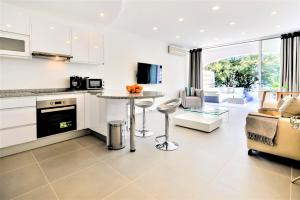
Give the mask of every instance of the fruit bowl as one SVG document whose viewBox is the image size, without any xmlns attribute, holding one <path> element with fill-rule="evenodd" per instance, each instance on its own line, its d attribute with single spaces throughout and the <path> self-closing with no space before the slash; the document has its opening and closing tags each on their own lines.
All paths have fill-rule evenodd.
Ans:
<svg viewBox="0 0 300 200">
<path fill-rule="evenodd" d="M 141 93 L 143 89 L 143 87 L 137 84 L 132 84 L 134 85 L 127 85 L 126 88 L 129 93 Z"/>
</svg>

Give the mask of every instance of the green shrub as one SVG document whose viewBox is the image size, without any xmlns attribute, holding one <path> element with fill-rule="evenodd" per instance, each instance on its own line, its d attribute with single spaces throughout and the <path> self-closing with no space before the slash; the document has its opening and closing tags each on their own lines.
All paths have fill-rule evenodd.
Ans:
<svg viewBox="0 0 300 200">
<path fill-rule="evenodd" d="M 249 55 L 251 56 L 246 56 L 234 57 L 226 59 L 221 60 L 207 65 L 207 69 L 214 72 L 215 74 L 215 86 L 218 87 L 226 86 L 227 87 L 242 87 L 246 89 L 250 89 L 252 85 L 256 83 L 259 79 L 258 78 L 257 66 L 258 60 L 258 56 L 256 55 Z"/>
</svg>

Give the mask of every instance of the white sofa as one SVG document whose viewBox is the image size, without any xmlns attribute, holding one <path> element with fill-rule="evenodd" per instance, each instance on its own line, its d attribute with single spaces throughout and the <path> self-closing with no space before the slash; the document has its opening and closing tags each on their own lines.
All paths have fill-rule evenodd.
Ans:
<svg viewBox="0 0 300 200">
<path fill-rule="evenodd" d="M 244 88 L 223 87 L 222 87 L 220 88 L 214 88 L 204 89 L 204 96 L 205 102 L 218 103 L 226 102 L 238 104 L 243 104 L 247 102 L 247 101 L 244 94 Z"/>
</svg>

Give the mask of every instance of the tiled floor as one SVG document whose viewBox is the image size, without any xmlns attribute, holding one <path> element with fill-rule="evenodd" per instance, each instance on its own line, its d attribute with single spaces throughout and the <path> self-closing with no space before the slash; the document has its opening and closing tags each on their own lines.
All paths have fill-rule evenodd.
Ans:
<svg viewBox="0 0 300 200">
<path fill-rule="evenodd" d="M 241 108 L 231 108 L 229 121 L 225 121 L 222 127 L 210 134 L 171 125 L 171 137 L 180 144 L 179 150 L 171 152 L 162 152 L 154 148 L 154 137 L 144 139 L 136 138 L 137 151 L 133 153 L 128 152 L 129 144 L 125 149 L 117 151 L 107 151 L 105 144 L 92 136 L 87 136 L 22 153 L 0 159 L 0 200 L 8 199 L 53 200 L 99 199 L 114 200 L 122 199 L 126 200 L 166 200 L 170 199 L 174 200 L 220 200 L 224 199 L 233 200 L 243 199 L 250 200 L 300 200 L 300 182 L 294 184 L 290 183 L 291 176 L 295 177 L 300 174 L 300 170 L 292 167 L 288 164 L 281 164 L 269 158 L 258 156 L 248 157 L 243 130 L 245 116 L 248 111 L 246 107 Z M 153 111 L 147 114 L 147 124 L 157 135 L 163 133 L 164 123 L 164 116 Z M 141 123 L 140 116 L 137 116 L 137 125 Z"/>
</svg>

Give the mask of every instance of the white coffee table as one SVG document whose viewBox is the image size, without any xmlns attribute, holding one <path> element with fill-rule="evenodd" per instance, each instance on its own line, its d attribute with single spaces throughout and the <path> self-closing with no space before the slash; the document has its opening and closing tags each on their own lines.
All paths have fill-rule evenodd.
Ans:
<svg viewBox="0 0 300 200">
<path fill-rule="evenodd" d="M 181 114 L 174 116 L 173 120 L 174 124 L 180 126 L 198 130 L 210 133 L 211 132 L 221 126 L 223 121 L 222 122 L 222 117 L 215 115 L 206 114 L 194 112 L 186 112 L 183 114 Z"/>
</svg>

